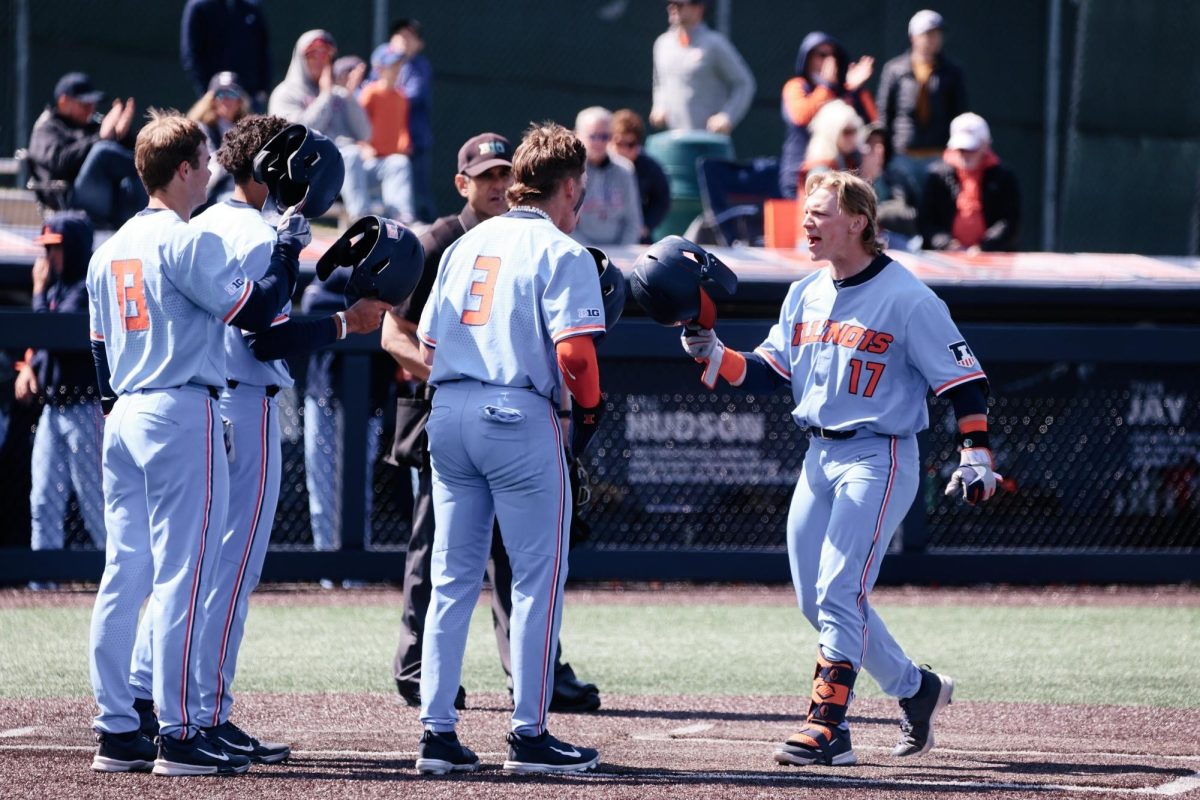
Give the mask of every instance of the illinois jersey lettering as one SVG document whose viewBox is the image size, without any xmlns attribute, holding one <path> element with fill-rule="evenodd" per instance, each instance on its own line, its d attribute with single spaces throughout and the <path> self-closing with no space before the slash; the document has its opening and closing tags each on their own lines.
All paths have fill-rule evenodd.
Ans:
<svg viewBox="0 0 1200 800">
<path fill-rule="evenodd" d="M 900 264 L 884 258 L 881 271 L 860 284 L 836 286 L 827 270 L 818 271 L 793 284 L 768 337 L 755 351 L 769 366 L 792 383 L 795 420 L 802 426 L 839 430 L 862 429 L 885 435 L 909 436 L 928 426 L 926 395 L 931 388 L 938 395 L 957 385 L 986 377 L 941 300 Z"/>
</svg>

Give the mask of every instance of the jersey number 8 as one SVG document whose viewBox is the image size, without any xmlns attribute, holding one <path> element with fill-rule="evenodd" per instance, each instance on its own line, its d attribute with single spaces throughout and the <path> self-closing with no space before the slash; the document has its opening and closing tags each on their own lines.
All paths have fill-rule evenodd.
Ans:
<svg viewBox="0 0 1200 800">
<path fill-rule="evenodd" d="M 150 328 L 144 292 L 142 263 L 140 259 L 113 260 L 111 266 L 115 281 L 116 294 L 125 332 L 140 331 Z"/>
</svg>

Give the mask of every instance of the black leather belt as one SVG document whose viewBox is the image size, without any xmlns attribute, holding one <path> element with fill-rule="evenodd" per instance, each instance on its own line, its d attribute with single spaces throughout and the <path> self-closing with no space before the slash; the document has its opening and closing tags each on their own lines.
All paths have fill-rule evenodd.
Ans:
<svg viewBox="0 0 1200 800">
<path fill-rule="evenodd" d="M 809 435 L 823 439 L 830 440 L 846 440 L 852 438 L 856 435 L 857 430 L 838 431 L 814 427 L 808 429 Z"/>
<path fill-rule="evenodd" d="M 264 392 L 267 397 L 274 397 L 279 392 L 281 387 L 277 385 L 269 385 L 264 387 Z M 227 384 L 230 389 L 236 389 L 240 384 L 238 380 L 228 379 Z"/>
</svg>

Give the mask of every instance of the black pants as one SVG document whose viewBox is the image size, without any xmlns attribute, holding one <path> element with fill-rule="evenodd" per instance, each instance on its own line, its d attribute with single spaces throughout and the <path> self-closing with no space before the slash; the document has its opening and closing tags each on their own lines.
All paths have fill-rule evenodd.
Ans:
<svg viewBox="0 0 1200 800">
<path fill-rule="evenodd" d="M 435 528 L 432 492 L 432 469 L 418 469 L 418 490 L 414 500 L 412 531 L 409 542 L 403 586 L 404 602 L 399 645 L 394 659 L 393 672 L 396 681 L 419 686 L 421 672 L 422 642 L 426 613 L 430 604 L 432 548 Z M 511 657 L 509 643 L 511 604 L 512 571 L 500 534 L 498 525 L 494 525 L 491 552 L 487 567 L 487 576 L 493 587 L 491 606 L 496 640 L 502 668 L 511 679 Z M 554 668 L 556 675 L 561 665 L 561 644 L 557 644 Z"/>
</svg>

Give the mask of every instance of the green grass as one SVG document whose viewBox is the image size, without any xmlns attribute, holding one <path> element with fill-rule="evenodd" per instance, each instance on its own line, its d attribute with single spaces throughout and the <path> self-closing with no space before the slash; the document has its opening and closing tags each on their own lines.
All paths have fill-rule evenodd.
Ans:
<svg viewBox="0 0 1200 800">
<path fill-rule="evenodd" d="M 957 700 L 1200 707 L 1200 608 L 1096 607 L 897 606 L 881 609 L 892 631 L 913 657 L 957 677 Z M 583 678 L 617 694 L 804 694 L 809 690 L 816 637 L 793 608 L 716 605 L 571 605 L 569 595 L 563 637 L 565 656 Z M 400 625 L 398 607 L 304 607 L 253 607 L 236 685 L 246 692 L 391 692 L 390 667 Z M 0 610 L 0 698 L 89 695 L 87 644 L 90 608 Z M 488 609 L 480 608 L 473 619 L 463 680 L 470 691 L 504 691 Z M 858 687 L 862 696 L 880 696 L 876 684 L 866 679 Z"/>
</svg>

